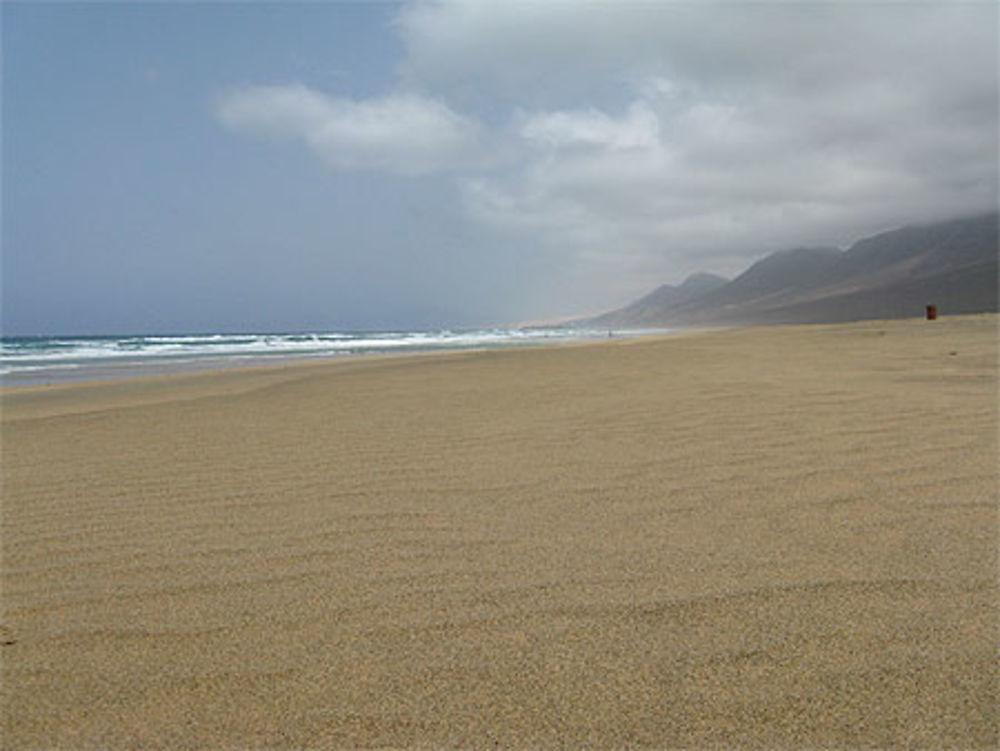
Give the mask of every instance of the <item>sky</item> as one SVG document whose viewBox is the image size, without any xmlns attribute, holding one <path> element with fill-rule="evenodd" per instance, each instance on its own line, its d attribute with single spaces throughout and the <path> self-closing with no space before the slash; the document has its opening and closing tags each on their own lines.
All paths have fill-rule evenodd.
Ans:
<svg viewBox="0 0 1000 751">
<path fill-rule="evenodd" d="M 5 335 L 424 328 L 506 324 L 605 311 L 700 270 L 734 276 L 768 252 L 805 245 L 844 246 L 880 230 L 996 209 L 998 200 L 998 6 L 993 2 L 589 2 L 448 0 L 389 3 L 2 3 L 2 329 Z"/>
</svg>

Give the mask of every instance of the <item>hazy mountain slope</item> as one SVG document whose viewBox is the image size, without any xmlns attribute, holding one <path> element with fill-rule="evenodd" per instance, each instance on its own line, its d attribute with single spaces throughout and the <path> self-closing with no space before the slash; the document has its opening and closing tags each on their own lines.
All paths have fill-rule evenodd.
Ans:
<svg viewBox="0 0 1000 751">
<path fill-rule="evenodd" d="M 998 213 L 994 213 L 925 225 L 906 227 L 859 240 L 846 251 L 829 248 L 806 248 L 777 252 L 760 260 L 730 282 L 679 298 L 672 293 L 678 288 L 663 287 L 635 303 L 595 319 L 603 325 L 629 326 L 815 322 L 920 316 L 926 304 L 937 304 L 943 314 L 997 311 Z"/>
<path fill-rule="evenodd" d="M 923 315 L 927 304 L 935 304 L 942 314 L 964 314 L 998 310 L 997 283 L 997 262 L 976 265 L 898 282 L 886 286 L 827 296 L 782 306 L 741 311 L 738 316 L 720 315 L 713 317 L 715 323 L 817 323 L 872 319 L 916 317 Z"/>
<path fill-rule="evenodd" d="M 841 256 L 841 251 L 834 248 L 801 248 L 792 250 L 776 252 L 755 263 L 729 283 L 695 299 L 688 300 L 674 312 L 678 315 L 691 314 L 700 310 L 720 310 L 749 306 L 774 305 L 799 293 L 822 284 L 826 274 Z"/>
<path fill-rule="evenodd" d="M 599 327 L 611 327 L 655 325 L 663 311 L 696 299 L 728 283 L 725 277 L 704 273 L 699 273 L 688 277 L 680 286 L 662 285 L 651 293 L 623 308 L 591 319 L 589 324 Z"/>
</svg>

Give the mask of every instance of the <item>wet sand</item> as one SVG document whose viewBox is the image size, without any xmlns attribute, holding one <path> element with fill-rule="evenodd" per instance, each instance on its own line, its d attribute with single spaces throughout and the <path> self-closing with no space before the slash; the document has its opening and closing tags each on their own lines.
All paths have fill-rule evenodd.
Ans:
<svg viewBox="0 0 1000 751">
<path fill-rule="evenodd" d="M 4 748 L 580 747 L 845 746 L 997 747 L 998 605 L 997 316 L 725 331 L 570 347 L 363 360 L 3 392 L 2 625 Z"/>
</svg>

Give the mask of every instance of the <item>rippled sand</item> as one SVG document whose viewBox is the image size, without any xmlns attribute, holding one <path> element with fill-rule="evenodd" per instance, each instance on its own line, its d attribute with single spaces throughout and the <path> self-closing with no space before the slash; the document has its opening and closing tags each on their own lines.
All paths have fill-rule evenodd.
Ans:
<svg viewBox="0 0 1000 751">
<path fill-rule="evenodd" d="M 725 331 L 574 347 L 355 361 L 4 393 L 2 403 L 4 748 L 491 746 L 867 746 L 996 747 L 998 586 L 997 317 L 979 317 Z"/>
</svg>

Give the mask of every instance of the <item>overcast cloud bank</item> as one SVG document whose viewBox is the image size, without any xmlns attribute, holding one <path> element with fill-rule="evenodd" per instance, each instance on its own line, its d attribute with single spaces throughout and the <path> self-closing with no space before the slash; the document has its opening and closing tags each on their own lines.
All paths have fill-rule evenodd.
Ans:
<svg viewBox="0 0 1000 751">
<path fill-rule="evenodd" d="M 697 268 L 731 272 L 753 254 L 802 243 L 846 244 L 860 235 L 907 222 L 936 219 L 993 208 L 997 201 L 997 8 L 992 4 L 728 4 L 486 3 L 453 1 L 406 3 L 393 20 L 406 48 L 395 93 L 354 102 L 298 85 L 246 88 L 220 100 L 219 118 L 233 129 L 296 136 L 335 170 L 383 170 L 415 176 L 444 171 L 455 174 L 456 196 L 470 216 L 512 237 L 529 232 L 567 260 L 567 272 L 592 279 L 586 294 L 598 294 L 598 284 L 608 284 L 624 297 L 653 282 L 679 279 Z"/>
</svg>

